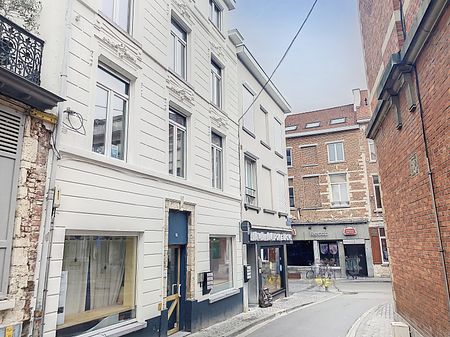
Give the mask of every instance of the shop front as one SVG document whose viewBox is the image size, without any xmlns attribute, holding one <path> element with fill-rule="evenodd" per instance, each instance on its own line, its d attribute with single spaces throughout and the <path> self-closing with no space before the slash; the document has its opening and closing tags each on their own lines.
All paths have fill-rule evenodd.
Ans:
<svg viewBox="0 0 450 337">
<path fill-rule="evenodd" d="M 260 228 L 253 226 L 244 232 L 244 237 L 243 241 L 247 249 L 247 270 L 254 271 L 249 273 L 247 278 L 248 284 L 248 297 L 250 305 L 257 305 L 259 302 L 260 291 L 266 289 L 273 297 L 282 296 L 287 296 L 288 292 L 287 277 L 287 260 L 286 245 L 292 243 L 292 233 L 291 228 L 282 229 L 269 229 L 262 227 Z"/>
<path fill-rule="evenodd" d="M 295 231 L 292 244 L 287 247 L 287 255 L 289 276 L 295 278 L 304 278 L 307 271 L 311 270 L 312 266 L 329 266 L 333 274 L 337 277 L 373 277 L 374 273 L 370 239 L 367 224 L 364 220 L 360 222 L 342 223 L 302 223 L 292 224 Z"/>
</svg>

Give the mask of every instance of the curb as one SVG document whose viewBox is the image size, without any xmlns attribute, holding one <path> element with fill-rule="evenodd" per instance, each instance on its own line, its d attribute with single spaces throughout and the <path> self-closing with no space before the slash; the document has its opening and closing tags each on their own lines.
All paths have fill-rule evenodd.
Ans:
<svg viewBox="0 0 450 337">
<path fill-rule="evenodd" d="M 356 320 L 348 331 L 346 337 L 355 337 L 358 335 L 356 335 L 359 328 L 362 324 L 365 319 L 371 314 L 377 310 L 380 306 L 381 305 L 376 305 L 378 306 L 373 307 L 365 312 L 365 313 Z"/>
</svg>

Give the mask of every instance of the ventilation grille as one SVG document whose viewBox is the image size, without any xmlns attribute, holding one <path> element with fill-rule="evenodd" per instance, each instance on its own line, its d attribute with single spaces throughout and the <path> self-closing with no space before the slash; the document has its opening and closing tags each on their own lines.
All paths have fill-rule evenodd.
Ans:
<svg viewBox="0 0 450 337">
<path fill-rule="evenodd" d="M 21 117 L 2 111 L 0 111 L 0 151 L 2 151 L 14 155 L 18 153 L 19 140 L 21 125 Z"/>
</svg>

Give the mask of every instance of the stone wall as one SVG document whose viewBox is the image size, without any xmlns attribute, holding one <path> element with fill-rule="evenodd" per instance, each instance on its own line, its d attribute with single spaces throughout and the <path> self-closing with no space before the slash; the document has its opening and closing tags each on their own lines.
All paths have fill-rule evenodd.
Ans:
<svg viewBox="0 0 450 337">
<path fill-rule="evenodd" d="M 23 322 L 22 335 L 27 337 L 32 314 L 32 300 L 35 287 L 34 280 L 37 255 L 37 248 L 42 220 L 42 210 L 45 199 L 45 191 L 47 168 L 47 160 L 49 152 L 51 134 L 44 126 L 42 122 L 27 115 L 25 122 L 23 143 L 18 184 L 17 200 L 11 259 L 9 290 L 7 295 L 16 302 L 14 308 L 0 312 L 0 325 L 5 325 Z"/>
</svg>

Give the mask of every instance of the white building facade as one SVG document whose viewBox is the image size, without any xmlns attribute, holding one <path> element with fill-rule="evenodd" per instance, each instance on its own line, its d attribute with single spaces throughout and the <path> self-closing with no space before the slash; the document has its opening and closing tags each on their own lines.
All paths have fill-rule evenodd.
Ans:
<svg viewBox="0 0 450 337">
<path fill-rule="evenodd" d="M 241 217 L 238 120 L 241 110 L 241 88 L 238 84 L 236 48 L 226 35 L 229 11 L 235 7 L 235 0 L 157 0 L 153 1 L 113 0 L 70 0 L 66 1 L 44 1 L 41 16 L 40 33 L 46 44 L 42 82 L 67 100 L 59 106 L 60 125 L 58 129 L 56 175 L 48 187 L 55 190 L 53 213 L 46 221 L 42 244 L 40 273 L 37 279 L 36 308 L 45 312 L 40 324 L 43 336 L 103 335 L 164 336 L 180 331 L 194 331 L 243 311 L 242 242 L 239 229 Z M 287 219 L 278 212 L 287 213 L 287 207 L 279 205 L 276 214 L 265 214 L 281 226 Z M 274 171 L 286 173 L 285 166 L 280 164 Z M 280 113 L 280 129 L 284 131 L 284 123 Z"/>
<path fill-rule="evenodd" d="M 292 232 L 289 222 L 289 208 L 288 199 L 286 149 L 284 134 L 285 124 L 285 113 L 292 111 L 288 103 L 272 82 L 267 83 L 268 77 L 250 52 L 243 43 L 243 38 L 236 29 L 230 32 L 230 39 L 237 45 L 238 69 L 238 82 L 239 104 L 241 115 L 239 131 L 241 148 L 240 158 L 241 163 L 242 223 L 244 250 L 245 271 L 244 273 L 246 305 L 254 305 L 259 303 L 260 291 L 265 288 L 274 296 L 288 296 L 286 252 L 286 244 L 292 243 Z"/>
</svg>

